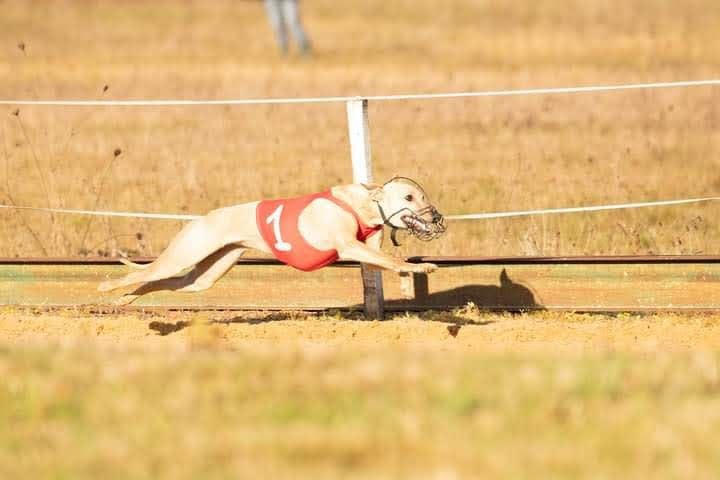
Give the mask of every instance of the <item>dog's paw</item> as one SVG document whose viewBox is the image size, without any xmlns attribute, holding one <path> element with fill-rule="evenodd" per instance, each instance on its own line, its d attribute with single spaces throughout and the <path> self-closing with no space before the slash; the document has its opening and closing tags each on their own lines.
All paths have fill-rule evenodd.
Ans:
<svg viewBox="0 0 720 480">
<path fill-rule="evenodd" d="M 406 263 L 400 271 L 402 273 L 430 273 L 438 269 L 437 265 L 430 263 L 420 263 L 416 264 Z"/>
<path fill-rule="evenodd" d="M 431 273 L 437 270 L 438 268 L 439 267 L 435 264 L 431 263 L 422 263 L 417 265 L 420 267 L 418 271 L 420 273 Z"/>
</svg>

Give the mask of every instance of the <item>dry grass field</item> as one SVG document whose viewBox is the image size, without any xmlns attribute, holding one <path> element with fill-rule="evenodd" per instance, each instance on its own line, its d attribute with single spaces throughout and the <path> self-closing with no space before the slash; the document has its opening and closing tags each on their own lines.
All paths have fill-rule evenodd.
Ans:
<svg viewBox="0 0 720 480">
<path fill-rule="evenodd" d="M 116 478 L 398 478 L 443 479 L 478 478 L 715 479 L 720 473 L 717 446 L 720 427 L 720 318 L 716 315 L 664 315 L 488 314 L 469 307 L 456 312 L 399 316 L 387 322 L 364 322 L 352 315 L 285 313 L 114 313 L 0 309 L 0 478 L 75 479 Z M 458 91 L 714 78 L 720 70 L 720 3 L 709 0 L 561 1 L 403 0 L 303 0 L 304 16 L 316 50 L 312 58 L 278 55 L 260 1 L 197 0 L 0 0 L 0 98 L 242 98 Z M 377 178 L 400 173 L 421 179 L 445 213 L 510 210 L 715 195 L 720 193 L 720 87 L 601 94 L 375 103 L 369 108 Z M 344 105 L 115 108 L 0 107 L 0 203 L 76 208 L 201 213 L 221 205 L 313 191 L 351 180 Z M 398 253 L 488 255 L 719 253 L 718 205 L 451 224 L 447 237 L 429 245 L 409 240 Z M 172 221 L 105 219 L 0 211 L 0 257 L 158 254 L 181 225 Z"/>
</svg>

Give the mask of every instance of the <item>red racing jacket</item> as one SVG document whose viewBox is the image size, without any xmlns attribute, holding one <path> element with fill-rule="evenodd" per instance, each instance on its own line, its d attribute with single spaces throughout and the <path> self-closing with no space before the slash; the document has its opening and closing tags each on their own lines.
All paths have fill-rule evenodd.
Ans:
<svg viewBox="0 0 720 480">
<path fill-rule="evenodd" d="M 352 214 L 357 223 L 357 231 L 356 238 L 363 243 L 371 236 L 382 229 L 382 225 L 372 227 L 364 223 L 350 205 L 332 195 L 331 191 L 325 191 L 300 197 L 287 199 L 267 200 L 259 202 L 256 208 L 256 220 L 257 226 L 265 242 L 276 258 L 282 262 L 302 271 L 312 271 L 326 266 L 338 260 L 339 256 L 335 249 L 327 250 L 319 250 L 311 246 L 302 236 L 298 228 L 299 217 L 303 210 L 313 201 L 320 198 L 327 199 Z"/>
</svg>

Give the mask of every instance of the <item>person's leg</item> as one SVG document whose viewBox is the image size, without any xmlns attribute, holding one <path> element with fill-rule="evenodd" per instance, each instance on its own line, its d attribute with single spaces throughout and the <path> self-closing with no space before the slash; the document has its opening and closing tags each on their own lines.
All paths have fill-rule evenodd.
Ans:
<svg viewBox="0 0 720 480">
<path fill-rule="evenodd" d="M 277 39 L 279 47 L 282 53 L 286 54 L 288 50 L 288 37 L 282 4 L 282 0 L 264 0 L 265 5 L 269 21 Z"/>
<path fill-rule="evenodd" d="M 311 49 L 310 41 L 305 31 L 301 22 L 301 18 L 299 8 L 299 0 L 280 0 L 282 3 L 283 16 L 297 44 L 301 53 L 306 54 L 310 53 Z"/>
</svg>

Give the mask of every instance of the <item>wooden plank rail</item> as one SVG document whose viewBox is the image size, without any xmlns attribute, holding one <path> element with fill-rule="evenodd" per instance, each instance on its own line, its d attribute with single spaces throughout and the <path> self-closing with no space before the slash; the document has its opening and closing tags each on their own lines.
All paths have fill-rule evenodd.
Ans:
<svg viewBox="0 0 720 480">
<path fill-rule="evenodd" d="M 441 269 L 430 275 L 412 275 L 411 298 L 403 298 L 398 275 L 384 271 L 385 309 L 392 311 L 454 308 L 472 302 L 479 307 L 495 310 L 646 311 L 720 311 L 720 256 L 623 256 L 618 257 L 413 257 L 410 261 L 427 261 L 439 264 Z M 167 291 L 150 292 L 134 303 L 135 307 L 218 309 L 296 309 L 300 310 L 363 309 L 363 287 L 358 264 L 346 261 L 312 273 L 298 272 L 271 259 L 241 259 L 217 285 L 208 291 L 190 294 Z M 110 305 L 121 293 L 97 293 L 97 283 L 108 277 L 118 277 L 129 271 L 127 267 L 112 259 L 62 259 L 0 259 L 0 305 L 21 306 L 51 306 Z M 144 264 L 153 259 L 139 258 L 133 260 Z"/>
</svg>

